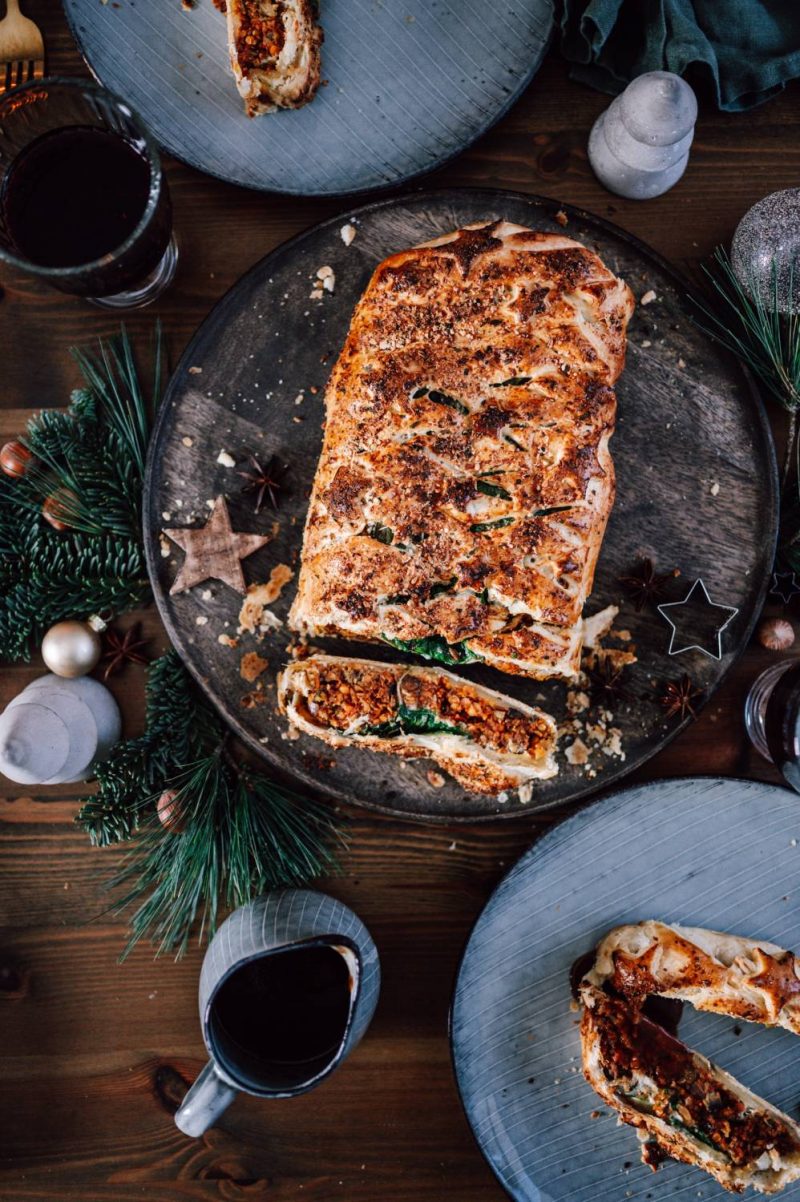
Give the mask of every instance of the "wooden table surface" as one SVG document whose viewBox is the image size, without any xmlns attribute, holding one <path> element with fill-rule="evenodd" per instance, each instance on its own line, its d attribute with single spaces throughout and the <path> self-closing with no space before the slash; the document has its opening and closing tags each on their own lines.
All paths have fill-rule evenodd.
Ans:
<svg viewBox="0 0 800 1202">
<path fill-rule="evenodd" d="M 142 947 L 122 966 L 116 962 L 126 931 L 122 920 L 107 916 L 98 889 L 120 854 L 92 850 L 72 822 L 80 787 L 41 787 L 28 793 L 2 780 L 0 794 L 0 1200 L 59 1199 L 102 1202 L 250 1199 L 364 1202 L 497 1202 L 505 1196 L 472 1140 L 451 1076 L 446 1017 L 458 959 L 471 926 L 498 879 L 550 822 L 533 817 L 487 825 L 428 828 L 352 810 L 351 845 L 340 876 L 326 886 L 361 914 L 380 948 L 385 984 L 374 1023 L 357 1053 L 322 1088 L 296 1101 L 272 1104 L 241 1097 L 207 1136 L 194 1142 L 177 1132 L 170 1115 L 204 1061 L 196 1008 L 200 950 L 173 964 Z M 594 179 L 586 158 L 587 132 L 608 98 L 569 81 L 565 65 L 553 50 L 533 83 L 503 122 L 424 184 L 504 186 L 582 205 L 619 223 L 690 274 L 717 243 L 729 241 L 738 219 L 757 198 L 800 179 L 800 87 L 746 115 L 722 115 L 702 105 L 687 175 L 671 193 L 639 204 L 610 196 Z M 258 258 L 297 231 L 348 208 L 344 201 L 263 196 L 226 185 L 171 160 L 167 163 L 181 257 L 176 282 L 158 305 L 126 319 L 133 335 L 149 333 L 154 315 L 162 317 L 173 361 L 216 300 Z M 20 431 L 31 410 L 64 404 L 77 379 L 66 348 L 116 329 L 116 319 L 9 270 L 0 270 L 0 442 Z M 776 774 L 749 746 L 742 727 L 743 700 L 751 680 L 773 657 L 755 646 L 747 651 L 697 721 L 632 780 L 707 772 L 777 780 Z M 57 0 L 29 0 L 28 9 L 44 28 L 51 74 L 84 72 Z M 130 666 L 113 684 L 130 735 L 142 727 L 143 670 Z M 0 705 L 4 705 L 43 669 L 38 663 L 0 669 Z M 155 651 L 166 643 L 153 609 L 141 615 Z"/>
</svg>

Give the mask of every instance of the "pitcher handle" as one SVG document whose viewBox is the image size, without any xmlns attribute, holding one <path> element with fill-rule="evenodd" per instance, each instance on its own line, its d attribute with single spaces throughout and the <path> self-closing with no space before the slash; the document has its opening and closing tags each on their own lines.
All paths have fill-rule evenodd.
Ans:
<svg viewBox="0 0 800 1202">
<path fill-rule="evenodd" d="M 174 1118 L 177 1127 L 187 1136 L 198 1137 L 214 1124 L 233 1100 L 237 1091 L 226 1083 L 219 1075 L 213 1061 L 209 1061 L 203 1069 L 186 1095 Z"/>
</svg>

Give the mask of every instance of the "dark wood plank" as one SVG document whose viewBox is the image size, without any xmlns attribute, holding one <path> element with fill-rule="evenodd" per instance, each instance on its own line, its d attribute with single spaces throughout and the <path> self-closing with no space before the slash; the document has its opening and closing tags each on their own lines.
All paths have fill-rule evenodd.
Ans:
<svg viewBox="0 0 800 1202">
<path fill-rule="evenodd" d="M 460 948 L 492 887 L 549 820 L 528 819 L 483 827 L 429 829 L 351 810 L 351 845 L 340 876 L 325 885 L 362 914 L 380 946 L 386 983 L 374 1026 L 347 1066 L 318 1092 L 286 1105 L 238 1099 L 218 1128 L 196 1143 L 178 1135 L 169 1114 L 204 1058 L 196 1012 L 197 949 L 176 966 L 140 948 L 123 967 L 115 963 L 124 939 L 124 922 L 105 914 L 99 888 L 120 853 L 92 851 L 72 823 L 80 785 L 28 791 L 0 780 L 0 1059 L 5 1086 L 0 1103 L 0 1198 L 5 1202 L 117 1202 L 252 1198 L 406 1202 L 499 1202 L 504 1196 L 473 1143 L 452 1083 L 446 1037 L 447 1006 Z M 744 210 L 767 191 L 794 185 L 800 166 L 799 87 L 752 113 L 730 117 L 702 108 L 688 172 L 679 188 L 643 205 L 612 198 L 596 184 L 585 159 L 586 137 L 606 98 L 569 82 L 565 68 L 553 51 L 521 101 L 494 131 L 427 183 L 513 187 L 578 204 L 611 218 L 683 268 L 692 269 L 718 242 L 727 239 Z M 176 285 L 155 308 L 127 319 L 133 334 L 147 335 L 156 312 L 162 317 L 174 358 L 220 295 L 258 258 L 288 236 L 347 207 L 344 202 L 313 202 L 248 194 L 169 161 L 182 261 Z M 16 433 L 29 410 L 64 404 L 78 377 L 65 352 L 70 344 L 115 329 L 115 319 L 4 270 L 0 274 L 0 336 L 4 342 L 1 436 Z M 778 779 L 746 742 L 741 715 L 746 688 L 773 657 L 754 647 L 738 662 L 701 718 L 635 776 L 640 779 L 705 772 Z M 51 70 L 77 74 L 82 68 L 55 0 L 35 0 L 27 6 L 45 29 Z M 143 714 L 142 671 L 132 668 L 113 682 L 129 734 L 140 728 Z M 4 704 L 43 668 L 38 664 L 0 669 L 0 704 Z M 162 637 L 153 609 L 143 615 L 147 630 Z"/>
</svg>

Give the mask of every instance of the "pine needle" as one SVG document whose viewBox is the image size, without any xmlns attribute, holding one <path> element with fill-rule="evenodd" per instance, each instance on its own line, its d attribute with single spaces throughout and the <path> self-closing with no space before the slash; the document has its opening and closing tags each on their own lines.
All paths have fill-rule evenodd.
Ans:
<svg viewBox="0 0 800 1202">
<path fill-rule="evenodd" d="M 792 289 L 792 273 L 790 267 L 788 283 L 789 311 L 782 315 L 778 309 L 779 290 L 777 263 L 772 261 L 771 302 L 767 305 L 753 277 L 746 289 L 740 281 L 724 248 L 718 247 L 713 258 L 714 268 L 704 267 L 720 306 L 719 312 L 714 311 L 696 297 L 695 303 L 706 319 L 698 323 L 711 337 L 731 351 L 754 373 L 774 399 L 792 413 L 800 406 L 800 314 L 791 303 Z"/>
<path fill-rule="evenodd" d="M 696 297 L 693 302 L 706 319 L 696 323 L 716 341 L 737 356 L 775 400 L 790 414 L 781 482 L 781 507 L 779 541 L 777 560 L 779 566 L 800 571 L 800 449 L 797 434 L 798 414 L 800 410 L 800 313 L 793 304 L 793 264 L 789 265 L 786 283 L 788 310 L 782 314 L 778 307 L 780 297 L 778 264 L 772 259 L 769 303 L 765 302 L 754 276 L 750 277 L 746 288 L 739 279 L 724 248 L 716 248 L 712 268 L 703 268 L 713 287 L 713 294 L 720 308 L 715 312 Z"/>
<path fill-rule="evenodd" d="M 98 773 L 99 793 L 86 799 L 76 820 L 97 846 L 134 839 L 122 868 L 107 886 L 122 895 L 113 903 L 112 911 L 131 910 L 130 938 L 122 958 L 144 937 L 155 943 L 157 953 L 183 954 L 194 934 L 199 943 L 214 934 L 221 908 L 234 908 L 272 888 L 304 884 L 335 868 L 334 845 L 342 839 L 330 811 L 271 781 L 264 773 L 238 762 L 228 753 L 226 728 L 173 651 L 153 662 L 148 673 L 146 731 L 140 738 L 118 744 Z M 157 799 L 166 788 L 173 792 L 169 825 L 162 824 L 157 812 Z"/>
</svg>

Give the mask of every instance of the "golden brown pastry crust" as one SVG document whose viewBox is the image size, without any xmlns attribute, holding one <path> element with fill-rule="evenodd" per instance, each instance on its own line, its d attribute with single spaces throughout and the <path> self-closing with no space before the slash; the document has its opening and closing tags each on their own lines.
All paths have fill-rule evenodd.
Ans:
<svg viewBox="0 0 800 1202">
<path fill-rule="evenodd" d="M 652 920 L 616 928 L 608 933 L 598 946 L 595 961 L 587 980 L 599 987 L 607 987 L 637 1005 L 650 993 L 689 1002 L 696 1008 L 770 1026 L 780 1026 L 800 1035 L 800 966 L 795 955 L 770 943 L 704 929 L 682 927 Z"/>
<path fill-rule="evenodd" d="M 430 757 L 467 789 L 477 793 L 493 794 L 554 775 L 555 724 L 548 714 L 438 669 L 316 654 L 289 664 L 278 676 L 278 703 L 295 727 L 334 746 L 358 746 L 407 758 Z M 406 729 L 396 726 L 404 711 L 434 717 L 446 730 Z"/>
<path fill-rule="evenodd" d="M 474 655 L 507 672 L 539 677 L 570 676 L 578 670 L 581 641 L 580 620 L 615 492 L 608 444 L 615 418 L 614 383 L 624 363 L 625 330 L 633 305 L 631 293 L 590 250 L 561 235 L 538 233 L 502 221 L 468 228 L 388 258 L 379 266 L 358 306 L 326 393 L 327 426 L 307 519 L 298 592 L 288 621 L 293 630 L 368 640 L 436 640 L 453 648 L 453 663 Z"/>
</svg>

